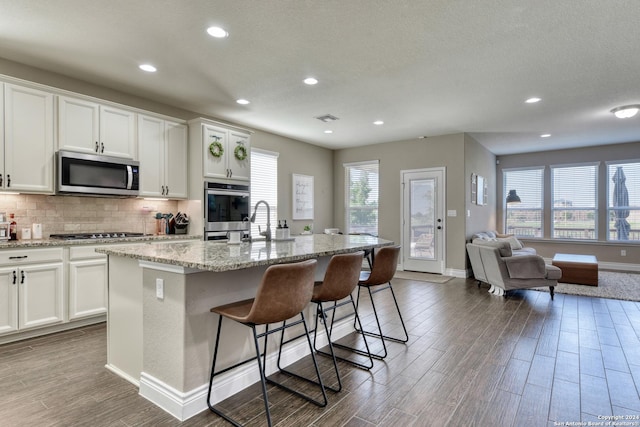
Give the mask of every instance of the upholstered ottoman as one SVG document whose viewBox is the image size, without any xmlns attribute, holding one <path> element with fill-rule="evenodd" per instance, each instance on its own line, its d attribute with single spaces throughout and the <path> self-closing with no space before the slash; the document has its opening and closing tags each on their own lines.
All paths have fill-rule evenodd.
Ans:
<svg viewBox="0 0 640 427">
<path fill-rule="evenodd" d="M 562 271 L 562 275 L 560 282 L 564 283 L 579 284 L 598 286 L 598 265 L 596 257 L 592 255 L 564 254 L 556 254 L 552 261 L 552 265 L 559 267 Z"/>
</svg>

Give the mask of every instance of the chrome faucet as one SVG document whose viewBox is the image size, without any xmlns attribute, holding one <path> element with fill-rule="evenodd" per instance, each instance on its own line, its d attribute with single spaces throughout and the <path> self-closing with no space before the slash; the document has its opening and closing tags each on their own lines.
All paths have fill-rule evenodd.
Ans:
<svg viewBox="0 0 640 427">
<path fill-rule="evenodd" d="M 271 241 L 270 217 L 270 206 L 265 200 L 261 200 L 256 203 L 253 214 L 250 219 L 250 223 L 255 223 L 257 208 L 262 202 L 266 206 L 267 212 L 267 220 L 266 229 L 264 232 L 258 231 L 260 235 L 265 237 L 266 241 Z M 260 227 L 258 225 L 259 229 L 260 231 Z"/>
</svg>

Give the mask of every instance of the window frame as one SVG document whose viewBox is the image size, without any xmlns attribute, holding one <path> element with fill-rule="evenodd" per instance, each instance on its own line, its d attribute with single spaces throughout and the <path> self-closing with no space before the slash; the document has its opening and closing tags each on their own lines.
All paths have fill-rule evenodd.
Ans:
<svg viewBox="0 0 640 427">
<path fill-rule="evenodd" d="M 380 178 L 380 160 L 370 160 L 368 161 L 364 161 L 343 163 L 345 183 L 345 198 L 344 207 L 345 205 L 344 229 L 347 234 L 357 233 L 352 230 L 351 223 L 351 197 L 350 172 L 353 168 L 357 168 L 359 166 L 376 166 L 377 170 L 377 195 L 375 207 L 371 207 L 370 210 L 375 212 L 375 233 L 368 233 L 375 236 L 379 236 L 379 212 L 380 194 L 379 190 Z"/>
<path fill-rule="evenodd" d="M 557 241 L 592 242 L 597 242 L 599 238 L 600 206 L 599 205 L 599 186 L 600 162 L 580 162 L 582 163 L 558 164 L 549 166 L 550 170 L 550 180 L 549 184 L 550 188 L 550 207 L 549 205 L 550 220 L 549 239 Z M 558 169 L 579 168 L 577 167 L 592 167 L 594 170 L 594 208 L 589 208 L 583 207 L 579 208 L 555 207 L 555 171 Z M 554 236 L 555 232 L 555 213 L 558 211 L 594 211 L 594 221 L 593 238 L 557 237 Z"/>
<path fill-rule="evenodd" d="M 614 185 L 610 177 L 610 167 L 614 167 L 628 165 L 633 165 L 638 164 L 640 169 L 640 159 L 624 159 L 626 160 L 605 161 L 606 185 L 606 189 L 605 212 L 606 210 L 604 221 L 606 225 L 606 240 L 608 243 L 612 243 L 628 245 L 635 245 L 640 244 L 640 240 L 625 240 L 611 239 L 611 228 L 609 219 L 612 211 L 613 213 L 616 209 L 611 206 L 610 194 Z M 632 200 L 629 200 L 628 210 L 636 211 L 640 211 L 640 205 L 635 207 L 632 203 Z M 632 187 L 627 183 L 627 189 Z M 632 198 L 633 194 L 630 195 Z"/>
<path fill-rule="evenodd" d="M 277 225 L 278 211 L 278 165 L 279 153 L 254 147 L 251 147 L 251 160 L 250 164 L 251 172 L 250 199 L 250 215 L 254 212 L 256 203 L 260 200 L 266 200 L 270 208 L 270 222 L 273 234 Z M 269 171 L 266 176 L 275 179 L 275 183 L 270 180 L 265 187 L 272 189 L 271 194 L 265 194 L 259 197 L 255 197 L 255 191 L 261 187 L 256 185 L 256 182 L 264 182 L 264 180 L 255 180 L 254 167 L 258 166 L 256 162 L 257 155 L 271 156 L 275 159 L 276 171 Z M 256 215 L 256 221 L 250 225 L 252 236 L 258 236 L 258 225 L 263 226 L 266 224 L 266 209 L 260 209 Z M 291 227 L 290 223 L 286 224 Z"/>
<path fill-rule="evenodd" d="M 503 221 L 505 233 L 509 233 L 508 222 L 509 208 L 509 204 L 506 203 L 506 199 L 510 188 L 507 188 L 507 176 L 510 172 L 529 171 L 540 171 L 541 176 L 540 185 L 540 207 L 528 209 L 529 210 L 540 210 L 540 236 L 535 236 L 521 235 L 514 233 L 516 237 L 528 239 L 544 239 L 545 235 L 545 174 L 546 166 L 533 166 L 529 167 L 525 167 L 502 169 L 503 195 L 502 201 L 503 205 Z M 519 210 L 516 208 L 511 208 L 514 210 Z"/>
</svg>

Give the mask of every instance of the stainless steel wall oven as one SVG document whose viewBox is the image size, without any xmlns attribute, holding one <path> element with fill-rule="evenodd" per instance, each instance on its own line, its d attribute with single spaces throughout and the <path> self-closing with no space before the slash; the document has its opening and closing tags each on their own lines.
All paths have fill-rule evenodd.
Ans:
<svg viewBox="0 0 640 427">
<path fill-rule="evenodd" d="M 227 239 L 227 231 L 235 231 L 239 230 L 248 235 L 250 228 L 249 216 L 250 214 L 250 190 L 248 185 L 222 183 L 218 182 L 205 182 L 204 191 L 205 240 L 212 240 Z"/>
</svg>

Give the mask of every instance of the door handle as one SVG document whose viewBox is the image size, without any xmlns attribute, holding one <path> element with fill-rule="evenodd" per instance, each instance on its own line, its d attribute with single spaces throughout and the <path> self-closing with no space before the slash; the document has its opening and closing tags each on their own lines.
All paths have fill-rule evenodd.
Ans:
<svg viewBox="0 0 640 427">
<path fill-rule="evenodd" d="M 25 274 L 23 270 L 21 270 L 21 282 L 19 283 L 23 284 L 25 279 Z"/>
<path fill-rule="evenodd" d="M 95 152 L 98 153 L 99 151 L 99 143 L 97 140 L 95 143 Z"/>
<path fill-rule="evenodd" d="M 16 271 L 14 269 L 13 274 L 13 280 L 12 284 L 14 284 L 15 286 L 17 279 Z"/>
</svg>

